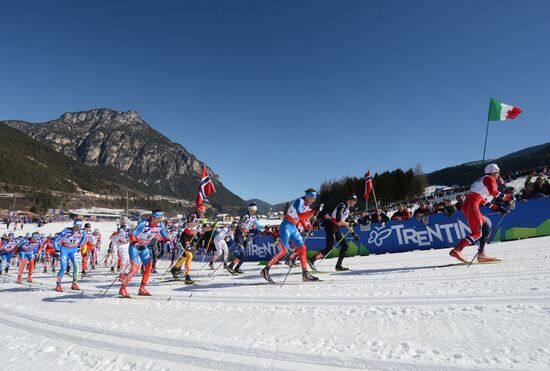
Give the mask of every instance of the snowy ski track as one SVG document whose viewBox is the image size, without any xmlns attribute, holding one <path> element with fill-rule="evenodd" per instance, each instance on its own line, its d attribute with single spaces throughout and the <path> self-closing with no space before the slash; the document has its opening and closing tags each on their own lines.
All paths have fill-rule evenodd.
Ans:
<svg viewBox="0 0 550 371">
<path fill-rule="evenodd" d="M 42 273 L 42 264 L 37 264 L 33 284 L 16 285 L 16 267 L 11 267 L 9 276 L 0 278 L 0 329 L 3 340 L 0 344 L 0 370 L 26 370 L 34 368 L 65 370 L 174 370 L 182 369 L 275 370 L 339 370 L 344 369 L 399 370 L 507 369 L 530 370 L 548 370 L 550 362 L 550 237 L 490 244 L 488 252 L 504 259 L 502 263 L 470 266 L 454 265 L 447 249 L 351 258 L 345 260 L 353 271 L 333 273 L 333 259 L 320 263 L 320 283 L 302 283 L 298 268 L 293 270 L 285 286 L 266 284 L 259 276 L 259 267 L 253 263 L 245 264 L 245 275 L 234 277 L 220 269 L 213 279 L 206 277 L 211 271 L 205 267 L 194 286 L 186 286 L 181 282 L 158 282 L 166 268 L 166 260 L 159 260 L 159 274 L 152 275 L 151 297 L 136 297 L 140 276 L 135 277 L 128 289 L 135 299 L 118 299 L 116 283 L 103 299 L 100 294 L 116 277 L 102 264 L 79 282 L 82 292 L 70 291 L 70 277 L 64 277 L 64 293 L 55 293 L 53 273 Z M 274 281 L 281 282 L 287 271 L 286 265 L 272 268 Z M 114 228 L 113 223 L 98 223 L 105 240 Z M 42 229 L 47 232 L 61 229 L 61 225 L 50 224 Z M 468 257 L 474 256 L 474 247 L 465 250 Z M 193 263 L 194 273 L 204 264 Z"/>
</svg>

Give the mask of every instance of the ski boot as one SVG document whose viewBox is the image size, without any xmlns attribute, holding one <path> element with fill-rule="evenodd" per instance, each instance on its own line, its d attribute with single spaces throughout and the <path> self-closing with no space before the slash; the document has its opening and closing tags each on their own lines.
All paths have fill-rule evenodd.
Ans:
<svg viewBox="0 0 550 371">
<path fill-rule="evenodd" d="M 500 261 L 500 259 L 493 257 L 487 256 L 484 252 L 480 252 L 477 256 L 477 262 L 480 263 L 488 263 L 493 262 Z"/>
<path fill-rule="evenodd" d="M 33 277 L 29 275 L 27 279 L 28 284 L 29 283 L 32 283 L 33 282 L 32 278 Z"/>
<path fill-rule="evenodd" d="M 212 270 L 216 269 L 214 267 L 214 263 L 211 261 L 208 266 L 210 266 L 208 267 Z"/>
<path fill-rule="evenodd" d="M 170 271 L 174 279 L 179 279 L 181 274 L 181 268 L 172 267 Z"/>
<path fill-rule="evenodd" d="M 305 282 L 319 281 L 320 279 L 317 277 L 313 276 L 307 271 L 303 271 L 302 276 L 302 281 Z"/>
<path fill-rule="evenodd" d="M 55 291 L 58 292 L 63 292 L 63 289 L 60 283 L 57 283 L 56 286 Z"/>
<path fill-rule="evenodd" d="M 52 273 L 56 273 L 56 270 L 54 266 L 52 269 Z"/>
<path fill-rule="evenodd" d="M 237 273 L 233 270 L 233 264 L 229 264 L 229 266 L 225 266 L 225 268 L 229 273 L 233 275 Z"/>
<path fill-rule="evenodd" d="M 467 263 L 467 261 L 463 255 L 462 255 L 461 251 L 454 248 L 449 253 L 450 256 L 455 258 L 460 261 L 464 263 Z"/>
<path fill-rule="evenodd" d="M 349 268 L 347 267 L 345 267 L 340 264 L 339 264 L 335 266 L 335 270 L 338 272 L 345 271 L 349 271 Z"/>
<path fill-rule="evenodd" d="M 151 272 L 152 273 L 156 273 L 154 274 L 158 273 L 156 269 L 152 269 Z"/>
<path fill-rule="evenodd" d="M 244 270 L 243 272 L 240 268 L 235 268 L 234 271 L 235 273 L 240 274 L 244 274 Z"/>
<path fill-rule="evenodd" d="M 109 271 L 114 273 L 115 272 L 115 268 L 113 267 L 112 267 L 109 269 L 111 270 Z"/>
<path fill-rule="evenodd" d="M 43 273 L 47 273 L 47 267 L 44 267 L 43 269 Z"/>
<path fill-rule="evenodd" d="M 267 281 L 270 283 L 274 284 L 275 283 L 271 277 L 269 272 L 269 268 L 267 266 L 260 271 L 261 278 L 262 277 Z"/>
<path fill-rule="evenodd" d="M 80 289 L 79 285 L 78 287 L 77 281 L 73 281 L 72 285 L 71 286 L 71 290 L 74 290 L 79 291 Z"/>
<path fill-rule="evenodd" d="M 18 275 L 17 282 L 18 284 L 22 284 L 22 276 L 20 275 Z"/>
<path fill-rule="evenodd" d="M 83 278 L 88 276 L 87 272 L 84 270 L 82 270 L 81 274 L 82 278 Z"/>
<path fill-rule="evenodd" d="M 146 289 L 145 285 L 141 285 L 138 291 L 138 295 L 143 296 L 151 296 L 150 292 Z"/>
<path fill-rule="evenodd" d="M 190 275 L 185 275 L 185 281 L 184 281 L 186 285 L 192 285 L 196 283 L 190 278 Z"/>
</svg>

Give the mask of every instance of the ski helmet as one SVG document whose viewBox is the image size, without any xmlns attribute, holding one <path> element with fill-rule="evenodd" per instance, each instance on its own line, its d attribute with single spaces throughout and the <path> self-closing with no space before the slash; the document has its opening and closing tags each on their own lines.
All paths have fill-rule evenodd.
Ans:
<svg viewBox="0 0 550 371">
<path fill-rule="evenodd" d="M 353 194 L 347 195 L 349 196 L 345 199 L 347 200 L 351 200 L 355 201 L 357 200 L 357 196 L 356 195 L 352 193 Z"/>
<path fill-rule="evenodd" d="M 81 219 L 75 219 L 73 222 L 73 226 L 76 227 L 82 227 L 83 224 Z"/>
<path fill-rule="evenodd" d="M 248 206 L 248 210 L 251 211 L 257 211 L 257 204 L 253 202 L 254 203 L 250 203 Z"/>
<path fill-rule="evenodd" d="M 196 208 L 196 210 L 199 211 L 205 212 L 206 210 L 206 206 L 202 204 L 198 205 Z"/>
<path fill-rule="evenodd" d="M 40 234 L 37 232 L 33 232 L 31 236 L 31 238 L 35 239 L 39 239 L 40 238 Z"/>
<path fill-rule="evenodd" d="M 500 169 L 497 164 L 491 163 L 493 164 L 488 164 L 485 168 L 485 174 L 491 174 L 496 172 L 500 172 Z"/>
<path fill-rule="evenodd" d="M 84 228 L 91 228 L 91 224 L 89 223 L 85 223 L 84 226 Z"/>
<path fill-rule="evenodd" d="M 164 212 L 158 209 L 157 210 L 153 210 L 151 214 L 152 217 L 160 219 L 164 216 Z"/>
</svg>

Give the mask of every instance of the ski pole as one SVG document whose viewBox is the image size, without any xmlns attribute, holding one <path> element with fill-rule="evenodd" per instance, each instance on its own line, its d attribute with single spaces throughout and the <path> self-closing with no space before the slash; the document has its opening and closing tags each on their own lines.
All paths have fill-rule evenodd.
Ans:
<svg viewBox="0 0 550 371">
<path fill-rule="evenodd" d="M 217 221 L 212 228 L 210 237 L 206 245 L 201 264 L 204 263 L 205 258 L 208 250 L 209 245 L 210 246 L 214 232 L 217 228 Z M 204 268 L 208 263 L 205 263 L 197 273 L 197 275 L 198 277 Z"/>
<path fill-rule="evenodd" d="M 336 245 L 339 245 L 347 236 L 350 232 L 349 230 L 348 230 L 345 235 L 343 235 L 341 239 L 335 244 L 327 254 L 323 256 L 318 264 L 319 264 L 332 252 Z"/>
<path fill-rule="evenodd" d="M 293 267 L 294 266 L 290 265 L 288 270 L 280 286 L 281 288 L 284 285 Z M 304 242 L 305 245 L 305 241 L 306 243 L 308 236 L 309 238 L 309 235 L 307 236 L 306 237 L 303 242 Z"/>
<path fill-rule="evenodd" d="M 212 275 L 226 262 L 221 262 L 215 270 L 208 274 L 208 277 L 214 276 Z M 229 251 L 235 244 L 235 242 L 233 242 L 233 244 L 228 248 L 228 252 L 227 254 L 228 256 L 224 257 L 227 259 L 229 256 Z"/>
<path fill-rule="evenodd" d="M 131 262 L 127 262 L 119 275 L 117 275 L 115 279 L 100 296 L 100 298 L 103 298 L 106 294 L 112 287 L 116 282 L 118 280 L 122 277 L 121 276 L 124 272 L 130 263 Z"/>
<path fill-rule="evenodd" d="M 492 230 L 487 239 L 487 241 L 488 243 L 491 237 L 492 237 L 493 233 L 494 232 L 498 230 L 498 228 L 505 218 L 509 213 L 509 211 L 503 215 L 493 230 Z M 479 254 L 479 250 L 478 250 L 475 255 L 469 263 L 467 267 L 469 268 L 478 255 Z"/>
</svg>

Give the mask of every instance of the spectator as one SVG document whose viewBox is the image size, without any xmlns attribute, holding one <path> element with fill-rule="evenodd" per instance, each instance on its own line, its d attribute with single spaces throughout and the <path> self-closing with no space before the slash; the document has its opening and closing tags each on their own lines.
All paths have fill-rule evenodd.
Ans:
<svg viewBox="0 0 550 371">
<path fill-rule="evenodd" d="M 457 210 L 461 210 L 463 206 L 464 202 L 464 195 L 457 195 L 456 200 L 458 201 L 455 204 L 455 206 Z"/>
<path fill-rule="evenodd" d="M 534 183 L 528 183 L 532 176 L 530 175 L 526 180 L 526 185 L 527 197 L 530 199 L 537 199 L 546 198 L 550 193 L 550 184 L 546 178 L 542 175 L 539 175 L 536 179 Z"/>
<path fill-rule="evenodd" d="M 434 212 L 441 212 L 445 214 L 448 217 L 452 216 L 457 210 L 456 206 L 452 204 L 451 200 L 449 199 L 444 199 L 443 201 L 434 205 L 433 208 Z"/>
<path fill-rule="evenodd" d="M 389 217 L 380 209 L 377 209 L 375 212 L 370 215 L 370 219 L 372 223 L 384 223 L 388 221 L 389 221 Z"/>
<path fill-rule="evenodd" d="M 367 210 L 362 210 L 359 215 L 359 217 L 357 220 L 357 224 L 362 225 L 367 225 L 371 223 L 371 220 L 368 214 Z"/>
<path fill-rule="evenodd" d="M 419 220 L 423 218 L 423 217 L 433 213 L 433 210 L 431 206 L 425 201 L 420 201 L 420 203 L 419 207 L 415 210 L 413 215 L 415 218 Z"/>
<path fill-rule="evenodd" d="M 411 218 L 411 214 L 410 212 L 403 203 L 399 203 L 398 209 L 392 216 L 391 220 L 398 221 L 402 221 L 407 220 Z"/>
</svg>

